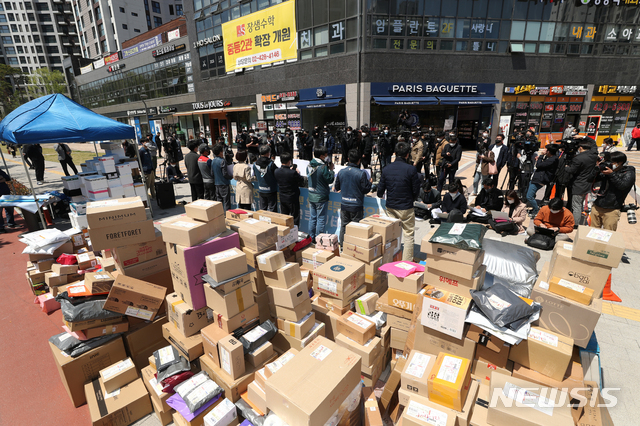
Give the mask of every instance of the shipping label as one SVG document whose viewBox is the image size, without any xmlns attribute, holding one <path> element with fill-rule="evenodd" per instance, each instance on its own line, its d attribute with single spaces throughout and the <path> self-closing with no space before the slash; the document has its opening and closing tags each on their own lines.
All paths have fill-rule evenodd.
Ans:
<svg viewBox="0 0 640 426">
<path fill-rule="evenodd" d="M 202 200 L 202 199 L 191 203 L 192 206 L 205 207 L 210 207 L 214 205 L 217 202 L 208 200 Z"/>
<path fill-rule="evenodd" d="M 415 353 L 411 360 L 409 365 L 406 370 L 406 373 L 413 376 L 418 378 L 422 378 L 431 359 L 431 356 L 425 354 L 419 353 Z"/>
<path fill-rule="evenodd" d="M 318 288 L 322 291 L 330 295 L 332 295 L 338 297 L 337 285 L 338 284 L 327 279 L 319 278 L 318 279 Z"/>
<path fill-rule="evenodd" d="M 151 320 L 153 313 L 154 312 L 140 308 L 136 308 L 129 306 L 125 312 L 125 315 L 133 316 L 139 318 L 146 320 Z"/>
<path fill-rule="evenodd" d="M 531 329 L 528 336 L 529 339 L 535 340 L 554 347 L 558 347 L 558 337 L 544 331 L 537 329 Z"/>
<path fill-rule="evenodd" d="M 113 376 L 120 373 L 125 370 L 133 366 L 131 359 L 127 359 L 127 360 L 122 361 L 104 371 L 103 374 L 103 379 L 108 379 Z"/>
<path fill-rule="evenodd" d="M 453 225 L 448 233 L 448 234 L 453 235 L 461 235 L 464 231 L 466 227 L 466 224 L 457 223 Z"/>
<path fill-rule="evenodd" d="M 257 327 L 245 334 L 244 337 L 247 340 L 252 343 L 256 341 L 268 332 L 261 326 L 257 326 Z"/>
<path fill-rule="evenodd" d="M 503 394 L 516 402 L 534 409 L 549 416 L 553 416 L 553 402 L 537 394 L 525 389 L 519 387 L 511 383 L 506 382 L 503 388 Z"/>
<path fill-rule="evenodd" d="M 237 255 L 238 253 L 233 250 L 227 250 L 225 251 L 207 256 L 207 259 L 214 262 L 217 261 L 231 257 Z"/>
<path fill-rule="evenodd" d="M 221 366 L 224 371 L 231 375 L 231 365 L 230 354 L 225 348 L 221 347 L 219 347 Z"/>
<path fill-rule="evenodd" d="M 332 351 L 332 350 L 327 347 L 323 345 L 319 345 L 317 349 L 313 351 L 310 355 L 316 359 L 320 361 L 322 361 L 328 356 L 329 356 Z"/>
<path fill-rule="evenodd" d="M 586 287 L 583 286 L 576 283 L 571 282 L 564 279 L 561 279 L 558 281 L 558 285 L 570 289 L 579 293 L 584 293 Z"/>
<path fill-rule="evenodd" d="M 346 320 L 354 324 L 360 328 L 365 329 L 369 327 L 374 323 L 356 314 L 351 314 Z"/>
<path fill-rule="evenodd" d="M 591 228 L 589 232 L 586 236 L 586 238 L 587 238 L 595 240 L 602 242 L 608 243 L 611 238 L 613 235 L 613 233 L 602 229 L 592 228 Z"/>
<path fill-rule="evenodd" d="M 275 361 L 271 363 L 266 366 L 271 372 L 272 374 L 276 372 L 289 361 L 295 356 L 293 354 L 289 352 L 290 353 L 286 353 L 279 358 Z"/>
<path fill-rule="evenodd" d="M 188 222 L 181 221 L 178 221 L 168 224 L 173 226 L 190 229 L 198 225 L 199 224 Z"/>
<path fill-rule="evenodd" d="M 488 299 L 488 300 L 492 307 L 498 310 L 503 310 L 510 307 L 512 305 L 499 297 L 495 295 L 491 295 Z"/>
<path fill-rule="evenodd" d="M 446 426 L 448 417 L 449 416 L 445 413 L 435 409 L 416 402 L 411 400 L 407 408 L 407 415 L 414 418 L 422 421 L 434 426 Z"/>
<path fill-rule="evenodd" d="M 437 378 L 441 380 L 447 381 L 451 383 L 456 383 L 457 379 L 459 375 L 462 363 L 461 359 L 449 356 L 444 356 L 442 363 L 437 375 Z"/>
<path fill-rule="evenodd" d="M 174 351 L 172 346 L 168 346 L 158 350 L 158 356 L 160 360 L 161 365 L 165 365 L 174 361 L 175 361 Z"/>
</svg>

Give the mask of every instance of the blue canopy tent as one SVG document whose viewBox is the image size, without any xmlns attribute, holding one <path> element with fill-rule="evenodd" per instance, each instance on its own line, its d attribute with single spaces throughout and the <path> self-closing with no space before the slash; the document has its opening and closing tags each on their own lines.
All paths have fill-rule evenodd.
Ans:
<svg viewBox="0 0 640 426">
<path fill-rule="evenodd" d="M 5 117 L 0 123 L 0 140 L 20 145 L 56 143 L 87 142 L 126 139 L 137 139 L 135 128 L 131 126 L 100 115 L 60 94 L 54 94 L 38 98 L 20 106 Z M 35 192 L 24 160 L 24 156 L 21 152 L 24 167 L 35 199 Z M 39 208 L 40 217 L 44 225 L 44 220 Z"/>
</svg>

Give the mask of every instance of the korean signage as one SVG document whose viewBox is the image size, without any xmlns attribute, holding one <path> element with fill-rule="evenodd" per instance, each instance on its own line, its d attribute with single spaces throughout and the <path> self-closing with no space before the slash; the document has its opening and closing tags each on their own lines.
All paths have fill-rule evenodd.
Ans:
<svg viewBox="0 0 640 426">
<path fill-rule="evenodd" d="M 417 95 L 432 96 L 494 96 L 495 84 L 436 83 L 371 83 L 371 96 L 413 96 Z"/>
<path fill-rule="evenodd" d="M 162 39 L 160 33 L 154 37 L 137 44 L 131 47 L 122 50 L 122 58 L 125 59 L 132 56 L 136 55 L 145 51 L 153 49 L 162 44 Z"/>
<path fill-rule="evenodd" d="M 231 106 L 231 102 L 226 102 L 222 100 L 209 100 L 211 101 L 197 102 L 192 103 L 192 108 L 195 110 L 202 110 L 219 108 Z"/>
<path fill-rule="evenodd" d="M 298 100 L 299 96 L 298 95 L 298 91 L 290 91 L 288 92 L 284 92 L 266 95 L 262 95 L 262 103 L 272 103 L 292 101 Z"/>
<path fill-rule="evenodd" d="M 633 95 L 638 93 L 638 86 L 628 86 L 606 85 L 596 85 L 594 94 L 599 95 Z"/>
<path fill-rule="evenodd" d="M 187 47 L 186 46 L 183 42 L 182 44 L 176 45 L 177 44 L 164 46 L 158 49 L 153 51 L 152 54 L 153 57 L 157 57 L 168 54 L 174 52 L 183 50 Z"/>
<path fill-rule="evenodd" d="M 228 73 L 245 68 L 292 59 L 297 59 L 297 46 L 295 10 L 295 2 L 288 1 L 222 24 L 224 43 L 224 51 L 225 68 Z"/>
<path fill-rule="evenodd" d="M 159 113 L 164 114 L 168 113 L 172 113 L 177 112 L 177 107 L 160 106 L 159 109 Z"/>
<path fill-rule="evenodd" d="M 80 68 L 80 72 L 81 74 L 85 74 L 93 70 L 93 64 L 90 64 L 86 66 Z"/>
<path fill-rule="evenodd" d="M 588 91 L 586 86 L 565 86 L 561 85 L 553 86 L 520 85 L 516 86 L 505 87 L 504 92 L 505 94 L 518 95 L 545 96 L 560 96 L 564 95 L 571 96 L 586 96 Z"/>
<path fill-rule="evenodd" d="M 119 53 L 120 52 L 117 52 L 104 58 L 104 63 L 107 65 L 114 63 L 120 60 Z"/>
<path fill-rule="evenodd" d="M 115 72 L 124 69 L 126 64 L 122 63 L 117 63 L 119 64 L 114 64 L 109 66 L 107 69 L 108 72 Z"/>
<path fill-rule="evenodd" d="M 179 38 L 180 38 L 180 32 L 179 28 L 171 31 L 169 31 L 167 32 L 168 40 L 169 41 Z"/>
<path fill-rule="evenodd" d="M 105 61 L 104 57 L 93 62 L 93 65 L 94 69 L 98 69 L 104 66 L 105 65 Z"/>
</svg>

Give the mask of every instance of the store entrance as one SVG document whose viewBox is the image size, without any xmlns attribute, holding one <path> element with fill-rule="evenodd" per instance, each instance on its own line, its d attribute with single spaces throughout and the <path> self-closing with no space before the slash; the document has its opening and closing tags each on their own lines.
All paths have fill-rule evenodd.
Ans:
<svg viewBox="0 0 640 426">
<path fill-rule="evenodd" d="M 457 128 L 459 141 L 463 148 L 464 149 L 476 149 L 476 142 L 480 134 L 483 130 L 488 129 L 491 124 L 491 116 L 492 106 L 483 106 L 479 107 L 458 107 L 457 116 Z"/>
</svg>

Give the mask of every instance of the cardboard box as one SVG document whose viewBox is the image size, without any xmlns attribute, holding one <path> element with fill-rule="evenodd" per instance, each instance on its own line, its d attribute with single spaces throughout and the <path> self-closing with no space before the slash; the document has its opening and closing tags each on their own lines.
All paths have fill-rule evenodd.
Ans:
<svg viewBox="0 0 640 426">
<path fill-rule="evenodd" d="M 436 361 L 436 356 L 412 350 L 407 359 L 407 361 L 401 375 L 401 389 L 409 392 L 427 397 L 429 396 L 428 389 L 428 382 L 431 372 Z"/>
<path fill-rule="evenodd" d="M 171 270 L 171 275 L 175 290 L 184 301 L 194 309 L 201 309 L 206 307 L 206 302 L 203 285 L 206 284 L 202 278 L 207 273 L 206 262 L 206 256 L 212 253 L 216 253 L 234 247 L 239 247 L 239 241 L 238 234 L 234 232 L 226 232 L 217 237 L 198 245 L 191 247 L 186 247 L 173 244 L 167 244 L 167 254 Z"/>
<path fill-rule="evenodd" d="M 89 228 L 89 233 L 93 250 L 100 250 L 155 240 L 155 231 L 152 220 L 145 220 L 143 221 L 96 228 Z"/>
<path fill-rule="evenodd" d="M 346 336 L 360 344 L 363 345 L 372 338 L 375 337 L 376 329 L 375 323 L 369 319 L 353 312 L 347 312 L 338 320 L 338 332 Z"/>
<path fill-rule="evenodd" d="M 440 272 L 458 279 L 472 281 L 476 273 L 482 264 L 484 257 L 484 250 L 478 250 L 479 254 L 475 263 L 473 264 L 468 264 L 457 262 L 459 261 L 445 259 L 438 256 L 429 257 L 427 261 L 428 267 L 436 273 Z"/>
<path fill-rule="evenodd" d="M 126 268 L 136 264 L 148 261 L 159 257 L 166 256 L 166 245 L 164 242 L 161 231 L 159 229 L 155 229 L 155 239 L 147 242 L 140 243 L 136 243 L 125 246 L 116 247 L 111 250 L 113 257 L 120 268 Z"/>
<path fill-rule="evenodd" d="M 47 286 L 52 287 L 59 286 L 67 283 L 67 275 L 61 275 L 51 272 L 45 272 L 44 274 L 45 278 L 44 280 L 47 285 Z"/>
<path fill-rule="evenodd" d="M 272 287 L 267 287 L 267 293 L 271 304 L 292 309 L 294 308 L 305 300 L 309 298 L 309 293 L 307 288 L 307 284 L 305 281 L 301 281 L 287 289 Z"/>
<path fill-rule="evenodd" d="M 567 403 L 570 399 L 563 390 L 555 390 L 544 388 L 530 382 L 494 372 L 492 374 L 490 396 L 497 392 L 503 392 L 504 398 L 491 398 L 496 402 L 496 406 L 489 405 L 487 416 L 487 422 L 491 425 L 514 425 L 537 426 L 547 425 L 560 426 L 573 426 L 574 424 L 570 408 Z M 528 390 L 532 388 L 538 388 L 539 392 Z"/>
<path fill-rule="evenodd" d="M 378 245 L 382 245 L 382 240 L 381 236 L 377 234 L 373 234 L 369 237 L 365 238 L 359 237 L 346 233 L 344 236 L 344 243 L 348 243 L 366 249 L 370 249 Z M 351 222 L 348 226 L 352 224 L 361 225 L 355 222 Z"/>
<path fill-rule="evenodd" d="M 78 264 L 78 270 L 84 270 L 89 269 L 98 265 L 98 263 L 93 252 L 86 252 L 88 253 L 83 253 L 76 256 Z"/>
<path fill-rule="evenodd" d="M 382 416 L 380 410 L 377 398 L 372 387 L 366 387 L 362 389 L 362 398 L 364 401 L 364 426 L 383 426 Z"/>
<path fill-rule="evenodd" d="M 351 352 L 324 338 L 320 336 L 266 381 L 266 392 L 267 406 L 279 416 L 286 424 L 297 425 L 319 426 L 324 425 L 357 386 L 360 380 L 360 358 Z"/>
<path fill-rule="evenodd" d="M 241 221 L 247 219 L 253 218 L 254 212 L 252 211 L 247 211 L 240 209 L 233 209 L 235 210 L 230 210 L 226 211 L 226 218 L 229 219 L 237 221 Z"/>
<path fill-rule="evenodd" d="M 111 257 L 107 258 L 103 257 L 98 259 L 102 270 L 106 271 L 111 273 L 117 270 L 116 264 L 115 260 Z"/>
<path fill-rule="evenodd" d="M 422 297 L 426 293 L 425 289 L 420 290 L 419 293 L 410 293 L 403 291 L 397 290 L 389 287 L 387 294 L 389 303 L 393 306 L 407 311 L 412 313 L 418 297 Z"/>
<path fill-rule="evenodd" d="M 430 285 L 426 285 L 425 302 L 423 307 L 421 321 L 422 325 L 449 335 L 458 339 L 462 339 L 466 315 L 470 305 L 471 300 L 456 294 L 448 292 Z"/>
<path fill-rule="evenodd" d="M 286 334 L 296 338 L 301 339 L 308 334 L 315 324 L 315 314 L 312 311 L 299 321 L 294 321 L 286 320 L 281 318 L 277 318 L 277 323 L 278 329 L 282 331 Z"/>
<path fill-rule="evenodd" d="M 206 222 L 201 222 L 187 217 L 179 216 L 178 218 L 162 223 L 161 228 L 164 242 L 187 247 L 191 247 L 201 243 L 213 236 L 210 231 L 210 225 Z"/>
<path fill-rule="evenodd" d="M 378 360 L 382 354 L 383 350 L 382 342 L 379 337 L 374 337 L 363 344 L 361 344 L 343 334 L 337 334 L 335 337 L 335 342 L 339 345 L 354 352 L 362 358 L 362 366 L 370 366 L 374 364 L 376 360 Z"/>
<path fill-rule="evenodd" d="M 63 265 L 55 263 L 51 265 L 51 271 L 59 275 L 65 275 L 76 274 L 78 270 L 78 265 Z"/>
<path fill-rule="evenodd" d="M 91 294 L 106 293 L 110 291 L 115 279 L 110 273 L 103 271 L 99 272 L 93 272 L 85 273 L 84 278 L 84 284 L 86 288 Z"/>
<path fill-rule="evenodd" d="M 267 379 L 273 375 L 296 355 L 297 355 L 299 351 L 295 349 L 289 349 L 275 360 L 273 362 L 266 364 L 264 370 L 263 374 Z"/>
<path fill-rule="evenodd" d="M 397 277 L 392 274 L 388 274 L 388 285 L 390 289 L 394 289 L 399 290 L 405 292 L 416 294 L 424 287 L 424 273 L 415 273 L 403 278 Z"/>
<path fill-rule="evenodd" d="M 391 372 L 387 381 L 380 399 L 382 409 L 386 411 L 388 409 L 392 399 L 401 383 L 401 373 L 404 368 L 406 361 L 405 359 L 400 359 L 396 362 L 395 366 L 391 365 Z"/>
<path fill-rule="evenodd" d="M 551 277 L 548 282 L 550 292 L 585 305 L 590 305 L 592 299 L 594 295 L 594 290 L 572 281 L 555 277 Z"/>
<path fill-rule="evenodd" d="M 220 368 L 220 363 L 218 346 L 218 342 L 230 334 L 228 333 L 217 326 L 217 324 L 212 324 L 201 329 L 201 334 L 202 338 L 204 355 L 206 357 L 208 356 L 214 363 L 216 365 Z"/>
<path fill-rule="evenodd" d="M 563 379 L 573 353 L 573 339 L 543 329 L 539 327 L 531 327 L 527 340 L 522 340 L 519 344 L 512 346 L 509 356 L 509 359 L 526 367 L 559 381 Z"/>
<path fill-rule="evenodd" d="M 264 210 L 259 210 L 254 213 L 253 217 L 258 220 L 266 223 L 271 224 L 285 226 L 291 228 L 294 226 L 293 216 L 268 211 Z"/>
<path fill-rule="evenodd" d="M 201 199 L 185 205 L 185 212 L 187 217 L 205 222 L 209 222 L 224 215 L 224 209 L 222 203 L 215 201 Z"/>
<path fill-rule="evenodd" d="M 495 336 L 475 325 L 471 324 L 466 334 L 467 338 L 472 340 L 477 343 L 476 348 L 475 358 L 484 361 L 501 368 L 506 368 L 508 361 L 509 350 L 511 346 Z"/>
<path fill-rule="evenodd" d="M 379 295 L 376 293 L 367 293 L 357 299 L 356 300 L 356 312 L 362 315 L 371 315 L 376 312 L 375 308 L 377 300 L 379 299 Z"/>
<path fill-rule="evenodd" d="M 572 258 L 573 244 L 562 242 L 555 246 L 554 251 L 551 258 L 549 278 L 555 277 L 573 282 L 589 288 L 593 290 L 596 297 L 600 296 L 611 272 L 611 268 Z"/>
<path fill-rule="evenodd" d="M 430 401 L 439 404 L 457 411 L 461 411 L 468 393 L 471 379 L 470 375 L 471 371 L 471 364 L 469 359 L 459 357 L 442 352 L 438 356 L 429 375 L 428 382 L 428 397 Z"/>
<path fill-rule="evenodd" d="M 208 286 L 222 293 L 227 294 L 233 293 L 233 292 L 241 287 L 251 285 L 253 291 L 253 281 L 252 276 L 258 271 L 251 270 L 244 274 L 219 283 L 214 280 L 208 275 L 201 277 L 208 284 L 205 284 L 205 288 Z"/>
<path fill-rule="evenodd" d="M 198 415 L 188 422 L 179 412 L 173 412 L 172 415 L 173 422 L 175 426 L 206 426 L 204 419 L 206 415 L 212 411 L 222 400 L 221 396 L 212 404 L 205 409 Z"/>
<path fill-rule="evenodd" d="M 423 400 L 420 402 L 410 400 L 405 410 L 402 415 L 402 426 L 428 426 L 436 424 L 440 426 L 456 426 L 456 415 L 450 410 L 442 409 L 445 408 L 428 400 Z"/>
<path fill-rule="evenodd" d="M 126 198 L 92 202 L 87 203 L 86 208 L 86 217 L 89 228 L 95 229 L 114 226 L 118 227 L 122 225 L 138 222 L 145 221 L 147 217 L 144 206 L 140 197 L 134 197 L 130 198 Z"/>
<path fill-rule="evenodd" d="M 358 238 L 365 239 L 370 239 L 373 235 L 373 226 L 364 223 L 350 222 L 345 228 L 345 235 L 350 235 Z"/>
<path fill-rule="evenodd" d="M 437 228 L 434 228 L 428 232 L 421 242 L 421 247 L 420 251 L 427 254 L 427 258 L 431 259 L 433 255 L 440 258 L 471 265 L 477 263 L 477 259 L 480 254 L 480 250 L 466 250 L 447 245 L 436 243 L 430 243 L 429 240 L 433 235 Z"/>
<path fill-rule="evenodd" d="M 275 305 L 271 306 L 272 310 L 272 316 L 277 318 L 281 318 L 287 320 L 295 322 L 302 320 L 305 316 L 311 312 L 311 302 L 309 298 L 307 298 L 298 305 L 293 308 L 286 308 L 281 306 Z"/>
<path fill-rule="evenodd" d="M 242 246 L 251 248 L 253 250 L 258 251 L 262 251 L 275 245 L 277 241 L 277 227 L 256 219 L 246 219 L 246 220 L 239 222 L 237 231 L 239 235 Z"/>
<path fill-rule="evenodd" d="M 472 373 L 471 375 L 474 380 L 477 380 L 486 385 L 490 385 L 491 373 L 495 371 L 508 376 L 513 375 L 509 369 L 499 367 L 495 365 L 479 359 L 474 359 L 472 365 Z"/>
<path fill-rule="evenodd" d="M 405 348 L 406 342 L 408 338 L 408 332 L 402 330 L 391 328 L 390 339 L 390 347 L 396 349 L 402 350 Z"/>
<path fill-rule="evenodd" d="M 552 293 L 548 291 L 546 279 L 542 278 L 548 274 L 548 263 L 547 263 L 534 286 L 530 298 L 541 304 L 542 310 L 537 325 L 560 335 L 572 338 L 574 340 L 574 344 L 582 348 L 586 348 L 592 333 L 600 317 L 602 310 L 602 300 L 597 298 L 593 299 L 591 305 L 586 306 Z"/>
<path fill-rule="evenodd" d="M 202 336 L 198 334 L 189 337 L 185 336 L 171 323 L 167 323 L 162 326 L 163 337 L 175 348 L 181 353 L 181 355 L 190 361 L 192 361 L 203 355 L 204 352 L 202 340 Z"/>
<path fill-rule="evenodd" d="M 214 311 L 228 318 L 230 318 L 240 313 L 245 310 L 250 306 L 254 304 L 254 299 L 251 285 L 247 284 L 226 294 L 218 289 L 214 289 L 209 285 L 205 285 L 205 295 L 207 302 L 207 306 L 211 308 Z"/>
<path fill-rule="evenodd" d="M 171 281 L 171 273 L 169 269 L 169 261 L 167 256 L 162 256 L 147 261 L 136 263 L 124 268 L 122 268 L 116 264 L 116 269 L 119 273 L 130 277 L 139 279 L 169 288 L 172 288 L 172 283 L 167 283 L 167 278 Z"/>
<path fill-rule="evenodd" d="M 248 393 L 247 396 L 251 403 L 255 406 L 261 411 L 266 414 L 269 410 L 266 404 L 266 394 L 262 386 L 255 380 L 249 384 L 247 390 Z"/>
<path fill-rule="evenodd" d="M 422 352 L 430 354 L 437 355 L 441 352 L 446 352 L 467 359 L 473 359 L 476 347 L 476 342 L 468 338 L 458 339 L 421 325 L 418 320 L 415 330 L 415 338 L 413 344 L 413 348 Z M 463 333 L 466 334 L 466 329 Z"/>
<path fill-rule="evenodd" d="M 147 320 L 152 320 L 164 302 L 167 289 L 147 282 L 121 275 L 119 275 L 114 282 L 103 307 L 106 310 Z"/>
<path fill-rule="evenodd" d="M 156 371 L 151 365 L 144 367 L 141 371 L 141 375 L 144 383 L 148 391 L 152 401 L 152 404 L 158 408 L 158 411 L 169 412 L 173 410 L 167 403 L 167 400 L 172 394 L 162 392 L 162 385 L 159 384 L 155 376 Z"/>
<path fill-rule="evenodd" d="M 572 253 L 572 257 L 581 260 L 596 264 L 613 268 L 618 267 L 624 253 L 626 247 L 623 234 L 621 232 L 617 232 L 593 228 L 586 226 L 579 226 L 574 241 Z"/>
<path fill-rule="evenodd" d="M 84 390 L 85 383 L 99 378 L 99 371 L 127 357 L 123 346 L 122 339 L 119 337 L 101 346 L 90 350 L 75 358 L 69 357 L 52 344 L 48 343 L 53 354 L 54 360 L 64 386 L 74 406 L 79 407 L 87 402 Z"/>
<path fill-rule="evenodd" d="M 343 252 L 355 258 L 364 262 L 369 262 L 373 260 L 382 255 L 382 245 L 380 244 L 375 246 L 371 248 L 366 248 L 355 245 L 350 243 L 344 242 L 343 245 Z"/>
<path fill-rule="evenodd" d="M 513 372 L 508 374 L 517 378 L 525 380 L 551 388 L 566 389 L 571 393 L 574 389 L 579 390 L 585 388 L 584 373 L 581 363 L 571 360 L 563 378 L 563 379 L 559 381 L 516 363 L 513 364 Z"/>
<path fill-rule="evenodd" d="M 373 216 L 368 216 L 361 220 L 360 223 L 374 226 L 373 227 L 373 232 L 381 235 L 383 243 L 399 238 L 401 235 L 401 220 L 387 217 Z"/>
<path fill-rule="evenodd" d="M 180 298 L 177 293 L 172 293 L 166 296 L 167 308 L 167 313 L 170 323 L 171 321 L 178 330 L 187 337 L 191 336 L 197 333 L 202 329 L 213 322 L 213 313 L 211 309 L 207 307 L 197 310 L 195 310 Z"/>
<path fill-rule="evenodd" d="M 154 412 L 157 418 L 162 426 L 167 426 L 173 422 L 172 411 L 166 411 L 166 412 L 161 410 L 159 405 L 152 399 L 151 402 Z M 147 389 L 150 393 L 153 389 L 150 392 L 149 390 L 148 386 Z M 146 382 L 145 385 L 146 387 Z"/>
<path fill-rule="evenodd" d="M 216 405 L 214 409 L 207 414 L 204 419 L 206 426 L 235 426 L 239 424 L 236 406 L 228 399 L 226 397 Z"/>
<path fill-rule="evenodd" d="M 234 380 L 245 374 L 245 368 L 244 351 L 242 343 L 233 336 L 229 335 L 222 338 L 218 343 L 218 348 L 221 368 Z"/>
<path fill-rule="evenodd" d="M 364 284 L 364 263 L 337 257 L 332 259 L 323 265 L 314 270 L 314 289 L 317 288 L 321 293 L 341 299 L 352 293 L 359 287 Z"/>
<path fill-rule="evenodd" d="M 335 312 L 341 311 L 342 315 L 346 310 L 355 309 L 355 301 L 361 296 L 365 294 L 367 290 L 366 285 L 362 285 L 350 294 L 343 294 L 342 297 L 335 297 L 324 294 L 323 293 L 320 297 L 323 303 L 327 306 L 331 305 L 331 309 Z M 317 287 L 317 285 L 314 285 L 314 290 L 317 294 L 321 294 Z"/>
<path fill-rule="evenodd" d="M 138 379 L 138 373 L 130 357 L 126 359 L 99 371 L 100 379 L 106 392 L 110 393 Z"/>
<path fill-rule="evenodd" d="M 472 381 L 462 411 L 457 411 L 449 409 L 441 405 L 433 404 L 438 410 L 446 413 L 454 418 L 454 424 L 457 426 L 468 426 L 471 418 L 471 414 L 475 411 L 476 402 L 478 397 L 478 393 L 480 386 L 479 382 Z M 420 403 L 424 405 L 432 404 L 428 398 L 414 393 L 410 393 L 401 387 L 398 391 L 398 398 L 400 403 L 406 408 L 409 404 L 412 401 Z"/>
<path fill-rule="evenodd" d="M 109 325 L 105 325 L 75 332 L 82 338 L 79 340 L 86 340 L 98 337 L 119 333 L 123 333 L 129 330 L 129 324 L 126 320 L 124 321 Z"/>
<path fill-rule="evenodd" d="M 154 321 L 147 323 L 143 322 L 135 325 L 129 324 L 129 331 L 123 335 L 124 344 L 128 355 L 130 356 L 139 371 L 148 364 L 148 359 L 155 351 L 167 345 L 167 341 L 163 335 L 162 326 L 167 323 L 167 316 L 157 317 Z M 142 321 L 132 317 L 126 317 L 130 322 L 131 320 Z"/>
<path fill-rule="evenodd" d="M 227 250 L 206 256 L 206 262 L 208 275 L 212 277 L 216 282 L 220 283 L 230 279 L 244 274 L 248 271 L 245 254 L 237 248 L 232 248 Z"/>
<path fill-rule="evenodd" d="M 286 289 L 302 281 L 300 266 L 296 263 L 287 263 L 285 266 L 273 272 L 262 272 L 265 282 L 268 287 L 272 287 Z"/>
<path fill-rule="evenodd" d="M 244 311 L 232 317 L 228 318 L 219 313 L 213 312 L 214 318 L 214 323 L 220 328 L 228 333 L 231 333 L 242 327 L 246 327 L 256 321 L 258 321 L 259 315 L 259 309 L 257 304 L 253 304 Z"/>
<path fill-rule="evenodd" d="M 37 271 L 42 272 L 47 272 L 52 270 L 52 266 L 54 265 L 55 259 L 53 258 L 49 258 L 51 259 L 41 260 L 39 261 L 34 264 Z"/>
<path fill-rule="evenodd" d="M 466 280 L 455 276 L 447 272 L 437 271 L 430 268 L 429 267 L 425 268 L 425 276 L 424 280 L 426 285 L 432 285 L 467 298 L 471 298 L 469 290 L 473 289 L 478 290 L 482 288 L 486 273 L 486 265 L 481 265 L 472 280 Z"/>
<path fill-rule="evenodd" d="M 389 314 L 387 314 L 387 325 L 388 325 L 393 328 L 408 332 L 410 328 L 410 326 L 411 320 L 410 320 L 393 315 Z"/>
<path fill-rule="evenodd" d="M 120 388 L 116 395 L 111 395 L 106 390 L 101 380 L 97 379 L 92 382 L 84 385 L 84 389 L 91 419 L 93 426 L 100 426 L 112 424 L 131 424 L 135 422 L 153 411 L 147 390 L 142 380 L 138 379 Z"/>
<path fill-rule="evenodd" d="M 267 289 L 266 283 L 264 279 L 264 276 L 262 272 L 258 270 L 254 271 L 256 272 L 251 273 L 251 277 L 252 287 L 254 294 L 261 294 L 266 293 Z"/>
<path fill-rule="evenodd" d="M 268 341 L 262 345 L 246 355 L 246 360 L 251 366 L 259 368 L 263 366 L 267 359 L 271 359 L 274 353 L 273 344 Z"/>
<path fill-rule="evenodd" d="M 286 265 L 284 254 L 280 251 L 273 250 L 260 255 L 256 257 L 258 267 L 261 271 L 270 272 L 274 272 L 279 269 Z"/>
<path fill-rule="evenodd" d="M 241 249 L 245 254 L 247 258 L 247 264 L 252 267 L 258 269 L 258 262 L 257 258 L 262 254 L 266 253 L 270 251 L 275 250 L 275 245 L 262 251 L 257 251 L 253 250 L 248 247 L 241 247 Z"/>
<path fill-rule="evenodd" d="M 260 322 L 261 323 L 271 318 L 270 303 L 268 294 L 265 290 L 265 292 L 261 294 L 254 294 L 254 299 L 256 304 L 258 305 Z"/>
<path fill-rule="evenodd" d="M 316 322 L 310 331 L 301 339 L 291 336 L 280 330 L 279 330 L 272 340 L 273 343 L 278 352 L 285 352 L 291 349 L 300 350 L 306 347 L 319 336 L 326 337 L 326 333 L 325 331 L 326 327 L 324 323 Z"/>
<path fill-rule="evenodd" d="M 109 318 L 88 320 L 81 321 L 71 322 L 64 321 L 65 326 L 72 332 L 87 330 L 87 329 L 101 327 L 118 323 L 122 322 L 123 318 L 122 316 L 118 316 Z"/>
<path fill-rule="evenodd" d="M 301 254 L 302 256 L 302 266 L 310 270 L 314 270 L 323 265 L 336 256 L 333 252 L 321 249 L 311 248 L 304 249 Z"/>
</svg>

